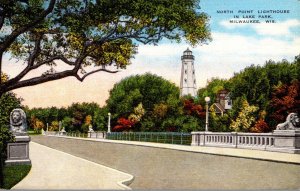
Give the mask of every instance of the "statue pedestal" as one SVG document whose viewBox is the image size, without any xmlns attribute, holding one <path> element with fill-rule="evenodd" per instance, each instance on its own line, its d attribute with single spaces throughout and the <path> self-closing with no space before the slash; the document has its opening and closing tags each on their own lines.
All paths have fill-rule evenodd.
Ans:
<svg viewBox="0 0 300 191">
<path fill-rule="evenodd" d="M 31 164 L 31 160 L 29 158 L 29 147 L 30 137 L 27 135 L 23 135 L 21 136 L 15 136 L 15 139 L 16 141 L 12 143 L 8 143 L 7 148 L 7 159 L 5 162 L 6 165 L 25 164 Z"/>
<path fill-rule="evenodd" d="M 274 138 L 274 148 L 271 150 L 281 151 L 279 152 L 295 153 L 300 154 L 300 129 L 296 129 L 298 130 L 274 130 L 273 134 Z"/>
<path fill-rule="evenodd" d="M 59 134 L 59 136 L 65 136 L 66 134 L 66 132 L 61 131 L 57 134 Z"/>
<path fill-rule="evenodd" d="M 66 132 L 64 128 L 60 131 L 59 132 L 59 136 L 65 136 L 66 134 Z"/>
</svg>

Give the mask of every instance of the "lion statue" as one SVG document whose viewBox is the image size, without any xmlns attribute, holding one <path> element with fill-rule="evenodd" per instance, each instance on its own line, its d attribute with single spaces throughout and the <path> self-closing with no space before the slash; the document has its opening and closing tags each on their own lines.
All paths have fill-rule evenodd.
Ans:
<svg viewBox="0 0 300 191">
<path fill-rule="evenodd" d="M 297 113 L 291 113 L 287 116 L 286 121 L 286 122 L 278 124 L 276 130 L 294 130 L 300 128 L 300 119 Z"/>
<path fill-rule="evenodd" d="M 12 111 L 10 115 L 10 131 L 14 133 L 12 134 L 26 134 L 27 132 L 27 126 L 26 115 L 24 111 L 22 109 L 18 108 Z"/>
</svg>

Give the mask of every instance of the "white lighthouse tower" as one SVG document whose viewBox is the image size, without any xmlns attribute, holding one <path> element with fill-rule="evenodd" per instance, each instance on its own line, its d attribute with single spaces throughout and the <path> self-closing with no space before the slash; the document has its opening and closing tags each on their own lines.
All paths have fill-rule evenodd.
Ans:
<svg viewBox="0 0 300 191">
<path fill-rule="evenodd" d="M 192 51 L 191 51 L 187 48 L 188 49 L 183 52 L 183 56 L 181 56 L 182 64 L 181 72 L 180 89 L 180 96 L 190 95 L 194 97 L 197 95 L 196 84 L 195 74 L 194 63 L 194 56 L 192 55 Z"/>
</svg>

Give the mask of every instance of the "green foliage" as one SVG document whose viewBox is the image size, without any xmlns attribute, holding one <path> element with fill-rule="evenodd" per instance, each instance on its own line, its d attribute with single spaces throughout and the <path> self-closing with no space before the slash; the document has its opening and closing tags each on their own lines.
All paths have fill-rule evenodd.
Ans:
<svg viewBox="0 0 300 191">
<path fill-rule="evenodd" d="M 153 1 L 141 0 L 137 1 L 125 0 L 84 0 L 65 0 L 61 1 L 49 0 L 31 0 L 26 3 L 19 1 L 5 1 L 0 3 L 1 14 L 0 19 L 6 22 L 0 22 L 0 28 L 7 28 L 8 32 L 0 33 L 0 60 L 5 51 L 10 56 L 24 61 L 28 67 L 22 73 L 1 86 L 0 94 L 19 88 L 38 84 L 74 75 L 78 80 L 82 81 L 89 75 L 101 71 L 111 72 L 101 66 L 114 66 L 118 68 L 124 68 L 131 63 L 131 59 L 137 52 L 137 44 L 156 44 L 163 39 L 167 39 L 178 42 L 184 39 L 193 46 L 208 42 L 211 38 L 208 23 L 210 17 L 201 11 L 199 5 L 199 0 L 157 0 Z M 48 66 L 48 70 L 39 77 L 21 81 L 27 74 L 43 65 Z M 63 61 L 73 69 L 56 72 L 56 60 Z M 89 66 L 94 66 L 95 70 L 88 73 L 85 69 Z M 80 71 L 85 75 L 79 75 Z"/>
<path fill-rule="evenodd" d="M 211 111 L 209 117 L 209 122 L 210 120 L 209 126 L 209 130 L 215 132 L 227 132 L 231 131 L 230 126 L 231 120 L 230 113 L 225 113 L 222 115 L 218 115 L 214 112 L 216 111 Z"/>
<path fill-rule="evenodd" d="M 105 106 L 104 108 L 97 108 L 94 112 L 93 122 L 93 126 L 94 130 L 103 131 L 107 131 L 108 114 L 108 110 Z"/>
<path fill-rule="evenodd" d="M 300 69 L 300 56 L 296 56 L 295 60 L 291 62 L 284 60 L 277 62 L 270 60 L 266 62 L 264 66 L 256 66 L 252 65 L 237 73 L 235 73 L 233 77 L 227 80 L 215 78 L 209 81 L 206 87 L 198 90 L 198 97 L 200 103 L 204 104 L 204 97 L 208 96 L 211 97 L 211 103 L 216 102 L 215 97 L 218 90 L 222 89 L 226 89 L 230 91 L 230 95 L 233 102 L 233 108 L 227 112 L 227 114 L 223 116 L 217 116 L 212 111 L 210 127 L 214 131 L 226 131 L 231 130 L 227 127 L 230 123 L 230 120 L 238 120 L 240 113 L 243 109 L 243 101 L 246 100 L 251 105 L 258 107 L 257 113 L 264 111 L 266 116 L 262 119 L 258 116 L 255 116 L 255 120 L 263 120 L 257 125 L 257 129 L 270 130 L 274 129 L 278 123 L 278 121 L 275 122 L 272 117 L 275 111 L 276 112 L 272 103 L 277 103 L 277 101 L 270 103 L 274 96 L 275 90 L 282 86 L 289 86 L 293 80 L 299 79 Z M 280 113 L 284 113 L 285 118 L 288 112 L 288 107 L 282 106 L 287 104 L 281 104 L 280 109 Z M 265 121 L 270 128 L 268 128 L 264 123 Z M 296 98 L 298 96 L 292 95 Z M 235 129 L 241 128 L 240 126 Z"/>
<path fill-rule="evenodd" d="M 207 84 L 205 88 L 203 88 L 199 89 L 197 95 L 199 100 L 202 105 L 206 105 L 205 104 L 204 98 L 208 96 L 209 97 L 211 98 L 211 103 L 214 103 L 216 98 L 216 94 L 217 94 L 219 90 L 226 89 L 229 87 L 229 83 L 227 80 L 223 79 L 216 78 L 212 78 L 212 79 L 207 81 Z"/>
<path fill-rule="evenodd" d="M 8 127 L 2 127 L 4 126 L 0 127 L 0 141 L 1 157 L 2 159 L 6 159 L 7 155 L 6 157 L 7 152 L 6 154 L 7 143 L 9 142 L 13 142 L 14 141 L 14 137 L 11 132 L 10 132 Z"/>
<path fill-rule="evenodd" d="M 183 131 L 188 132 L 195 130 L 200 130 L 204 123 L 203 118 L 203 110 L 201 105 L 197 103 L 197 100 L 191 97 L 179 98 L 179 88 L 172 83 L 158 76 L 147 73 L 143 75 L 138 75 L 129 77 L 116 84 L 110 92 L 110 96 L 107 102 L 107 108 L 112 114 L 112 126 L 121 131 L 122 128 L 126 128 L 130 126 L 131 130 L 135 131 L 158 132 L 174 131 L 179 132 Z M 136 109 L 142 105 L 143 107 L 142 114 L 138 121 L 132 119 L 133 114 L 136 115 Z M 186 104 L 187 100 L 190 104 Z"/>
<path fill-rule="evenodd" d="M 197 117 L 187 115 L 183 115 L 176 119 L 177 123 L 182 127 L 180 127 L 181 131 L 185 132 L 198 131 L 204 130 L 204 121 Z"/>
<path fill-rule="evenodd" d="M 7 157 L 6 156 L 7 152 L 6 150 L 8 141 L 9 142 L 14 141 L 14 137 L 13 136 L 9 131 L 9 124 L 10 112 L 14 109 L 20 107 L 21 107 L 21 103 L 22 99 L 21 98 L 17 98 L 15 94 L 10 92 L 3 94 L 0 99 L 0 180 L 1 178 L 0 184 L 1 186 L 3 179 L 3 168 L 4 162 Z"/>
<path fill-rule="evenodd" d="M 107 102 L 107 108 L 112 114 L 112 126 L 116 125 L 118 118 L 123 117 L 127 118 L 133 113 L 137 113 L 133 110 L 141 103 L 143 107 L 143 115 L 147 116 L 147 120 L 143 121 L 143 117 L 141 118 L 140 129 L 149 129 L 149 127 L 159 127 L 161 122 L 161 118 L 156 118 L 159 106 L 165 105 L 165 110 L 164 117 L 173 114 L 177 112 L 178 104 L 180 103 L 179 98 L 179 88 L 169 81 L 165 80 L 161 77 L 148 73 L 143 75 L 138 75 L 129 77 L 114 85 L 114 88 L 110 92 L 110 96 Z M 153 123 L 149 122 L 153 119 Z"/>
<path fill-rule="evenodd" d="M 29 172 L 31 168 L 31 165 L 13 165 L 9 166 L 5 166 L 4 169 L 4 185 L 1 187 L 0 188 L 6 189 L 10 189 L 24 178 Z"/>
<path fill-rule="evenodd" d="M 9 93 L 3 94 L 0 99 L 0 125 L 3 126 L 8 126 L 9 124 L 9 117 L 12 110 L 16 108 L 21 107 L 21 104 L 22 98 L 18 98 L 15 93 L 10 92 Z"/>
<path fill-rule="evenodd" d="M 156 126 L 156 124 L 152 118 L 150 117 L 146 117 L 148 118 L 144 118 L 142 122 L 141 120 L 141 124 L 140 131 L 143 132 L 159 132 L 160 130 L 160 128 Z"/>
<path fill-rule="evenodd" d="M 13 142 L 15 140 L 14 137 L 11 132 L 10 132 L 8 127 L 2 125 L 1 127 L 0 125 L 0 189 L 3 184 L 4 184 L 3 181 L 4 177 L 3 172 L 4 161 L 6 160 L 7 156 L 7 143 L 9 142 Z"/>
<path fill-rule="evenodd" d="M 94 128 L 95 126 L 94 130 L 104 130 L 104 127 L 106 127 L 106 123 L 107 118 L 104 116 L 108 114 L 102 111 L 106 110 L 101 108 L 98 104 L 94 103 L 73 103 L 72 105 L 66 108 L 62 107 L 62 108 L 53 107 L 49 108 L 40 108 L 26 109 L 27 117 L 28 119 L 35 118 L 44 124 L 44 129 L 46 129 L 47 122 L 49 126 L 49 130 L 58 130 L 59 121 L 62 121 L 62 125 L 66 131 L 71 132 L 73 131 L 86 132 L 90 123 Z M 32 125 L 31 128 L 35 128 Z"/>
<path fill-rule="evenodd" d="M 256 66 L 252 65 L 244 70 L 243 72 L 239 74 L 234 76 L 232 80 L 232 89 L 231 94 L 233 99 L 244 96 L 249 102 L 251 104 L 257 105 L 262 109 L 266 109 L 266 108 L 268 104 L 270 89 L 269 79 L 268 78 L 267 73 L 264 67 Z"/>
<path fill-rule="evenodd" d="M 69 132 L 72 130 L 72 118 L 68 116 L 65 116 L 62 121 L 63 127 L 65 127 L 65 129 L 68 133 Z"/>
</svg>

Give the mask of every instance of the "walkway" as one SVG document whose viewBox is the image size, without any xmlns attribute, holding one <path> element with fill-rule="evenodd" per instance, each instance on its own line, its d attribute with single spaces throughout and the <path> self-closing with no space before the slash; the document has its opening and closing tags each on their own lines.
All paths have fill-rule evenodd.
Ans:
<svg viewBox="0 0 300 191">
<path fill-rule="evenodd" d="M 105 141 L 56 137 L 44 136 L 33 136 L 32 140 L 39 143 L 71 154 L 88 160 L 106 166 L 131 174 L 135 177 L 134 182 L 128 186 L 135 189 L 220 189 L 296 189 L 300 188 L 300 164 L 299 155 L 281 153 L 235 149 L 230 150 L 221 148 L 217 149 L 213 148 L 206 148 L 207 150 L 196 150 L 200 147 L 168 145 L 165 144 L 129 142 L 120 145 L 120 141 Z M 272 156 L 275 161 L 277 157 L 281 160 L 286 160 L 292 163 L 273 162 L 265 161 L 273 158 L 263 159 L 263 158 Z M 264 155 L 261 160 L 253 159 L 248 159 L 254 154 L 254 158 Z M 152 147 L 156 144 L 156 146 L 175 147 L 171 149 Z M 183 149 L 192 149 L 188 151 L 173 150 L 176 148 Z M 235 157 L 229 156 L 229 151 L 234 153 Z M 241 159 L 238 155 L 246 157 Z M 203 152 L 211 152 L 211 154 L 207 154 Z M 144 144 L 142 146 L 136 144 Z"/>
<path fill-rule="evenodd" d="M 32 161 L 32 168 L 28 175 L 23 180 L 13 187 L 13 189 L 31 189 L 29 190 L 38 189 L 77 189 L 81 190 L 92 189 L 112 189 L 117 190 L 129 188 L 121 184 L 122 181 L 127 180 L 132 180 L 132 176 L 110 168 L 76 157 L 66 153 L 49 148 L 31 141 L 30 144 L 30 158 Z"/>
</svg>

